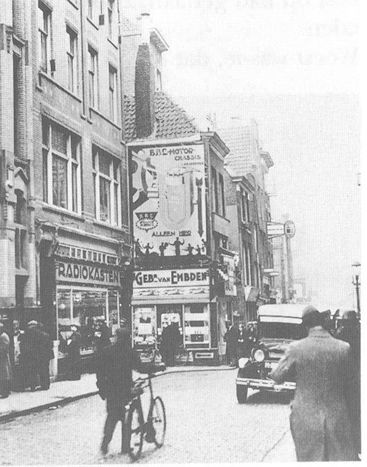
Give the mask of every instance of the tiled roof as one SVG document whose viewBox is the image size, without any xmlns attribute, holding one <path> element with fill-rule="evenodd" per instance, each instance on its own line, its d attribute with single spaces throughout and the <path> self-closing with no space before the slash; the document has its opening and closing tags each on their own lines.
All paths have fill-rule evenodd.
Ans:
<svg viewBox="0 0 367 467">
<path fill-rule="evenodd" d="M 173 102 L 171 98 L 163 92 L 155 92 L 155 114 L 156 120 L 154 133 L 148 139 L 163 139 L 184 137 L 191 136 L 200 132 L 193 121 L 183 109 Z M 135 96 L 124 96 L 124 133 L 125 141 L 129 142 L 136 139 L 135 112 Z"/>
</svg>

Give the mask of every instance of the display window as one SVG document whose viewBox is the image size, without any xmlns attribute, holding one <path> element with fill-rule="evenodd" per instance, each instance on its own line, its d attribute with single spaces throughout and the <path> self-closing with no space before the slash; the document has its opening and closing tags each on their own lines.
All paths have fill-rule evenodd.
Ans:
<svg viewBox="0 0 367 467">
<path fill-rule="evenodd" d="M 155 306 L 145 306 L 143 307 L 135 307 L 134 311 L 133 322 L 133 339 L 134 347 L 143 347 L 157 344 L 156 343 L 156 319 Z"/>
<path fill-rule="evenodd" d="M 157 321 L 158 335 L 161 336 L 162 334 L 162 330 L 166 327 L 172 323 L 177 323 L 181 338 L 183 343 L 183 318 L 182 320 L 183 314 L 182 305 L 178 304 L 169 304 L 167 305 L 157 305 Z"/>
<path fill-rule="evenodd" d="M 190 347 L 194 348 L 200 345 L 203 347 L 209 347 L 210 343 L 209 315 L 208 310 L 208 306 L 205 304 L 189 304 L 184 306 L 185 335 L 185 344 L 189 349 Z"/>
<path fill-rule="evenodd" d="M 59 346 L 59 353 L 63 356 L 66 352 L 67 346 L 71 333 L 71 326 L 74 325 L 78 326 L 81 337 L 81 355 L 91 354 L 95 351 L 102 334 L 107 339 L 113 335 L 115 328 L 119 326 L 119 292 L 114 290 L 91 288 L 77 288 L 62 286 L 58 286 L 56 296 L 57 319 Z"/>
</svg>

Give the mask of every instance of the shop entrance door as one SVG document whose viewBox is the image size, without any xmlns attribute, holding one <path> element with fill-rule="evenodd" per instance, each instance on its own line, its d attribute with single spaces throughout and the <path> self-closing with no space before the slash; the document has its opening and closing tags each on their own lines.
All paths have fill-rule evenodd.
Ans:
<svg viewBox="0 0 367 467">
<path fill-rule="evenodd" d="M 157 305 L 157 321 L 158 335 L 162 337 L 162 329 L 172 324 L 178 327 L 180 337 L 178 338 L 177 347 L 182 346 L 183 342 L 183 312 L 181 304 L 170 304 L 166 305 Z"/>
</svg>

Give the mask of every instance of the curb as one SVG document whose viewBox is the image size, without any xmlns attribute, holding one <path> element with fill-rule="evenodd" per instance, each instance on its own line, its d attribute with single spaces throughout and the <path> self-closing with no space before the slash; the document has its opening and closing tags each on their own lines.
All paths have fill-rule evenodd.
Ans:
<svg viewBox="0 0 367 467">
<path fill-rule="evenodd" d="M 94 396 L 98 394 L 98 391 L 92 391 L 74 396 L 66 397 L 56 401 L 50 402 L 34 407 L 22 410 L 10 412 L 4 415 L 0 415 L 0 424 L 8 422 L 13 420 L 19 417 L 24 416 L 43 411 L 52 407 L 60 407 L 81 399 Z M 173 374 L 181 373 L 202 372 L 225 371 L 237 370 L 237 368 L 220 368 L 216 367 L 210 368 L 206 368 L 204 369 L 199 367 L 185 370 L 179 370 L 167 371 L 155 374 L 153 377 L 158 377 Z"/>
<path fill-rule="evenodd" d="M 33 413 L 37 413 L 52 407 L 58 407 L 66 405 L 77 400 L 93 396 L 98 394 L 98 390 L 86 393 L 77 395 L 77 396 L 66 397 L 61 399 L 34 407 L 22 410 L 10 412 L 4 415 L 0 415 L 0 424 L 5 423 L 21 416 L 29 415 Z"/>
</svg>

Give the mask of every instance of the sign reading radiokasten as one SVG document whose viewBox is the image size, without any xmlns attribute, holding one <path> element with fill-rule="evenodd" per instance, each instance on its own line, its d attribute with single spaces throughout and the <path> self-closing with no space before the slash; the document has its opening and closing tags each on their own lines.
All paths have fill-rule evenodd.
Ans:
<svg viewBox="0 0 367 467">
<path fill-rule="evenodd" d="M 154 253 L 160 256 L 189 256 L 202 255 L 206 253 L 206 221 L 204 148 L 202 144 L 176 145 L 160 147 L 154 147 L 132 150 L 131 159 L 133 191 L 133 214 L 135 245 L 135 256 L 148 256 Z"/>
</svg>

